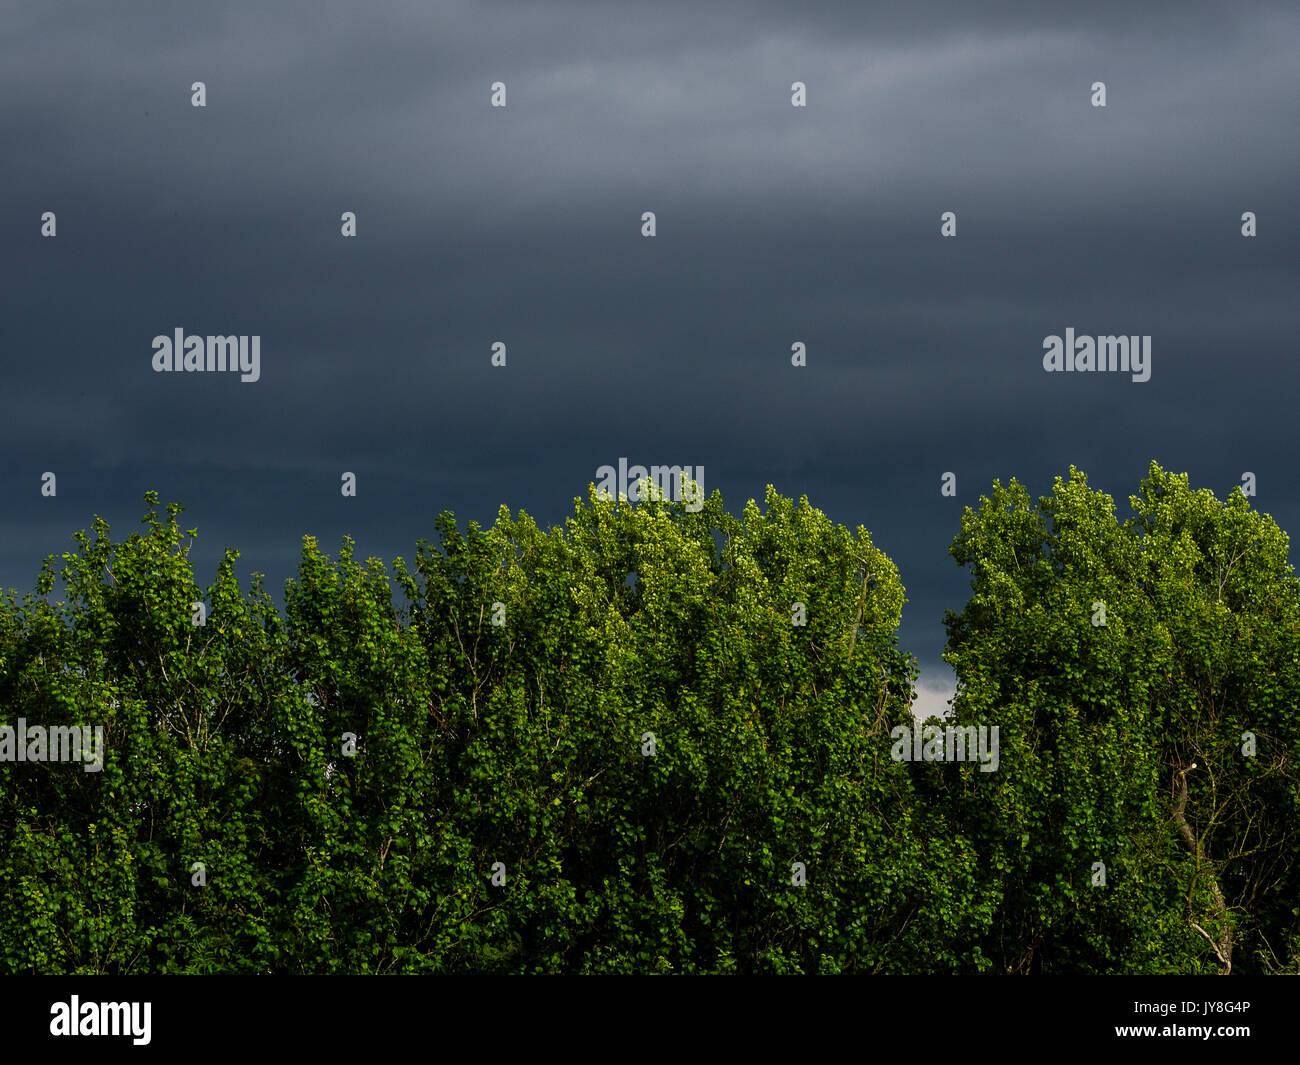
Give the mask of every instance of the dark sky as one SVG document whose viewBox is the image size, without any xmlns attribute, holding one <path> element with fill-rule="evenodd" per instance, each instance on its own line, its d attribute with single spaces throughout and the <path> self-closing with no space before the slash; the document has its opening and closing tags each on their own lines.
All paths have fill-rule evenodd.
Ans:
<svg viewBox="0 0 1300 1065">
<path fill-rule="evenodd" d="M 0 3 L 0 323 L 4 386 L 0 396 L 0 585 L 30 590 L 43 560 L 103 514 L 120 538 L 137 529 L 147 489 L 186 503 L 200 584 L 229 545 L 276 590 L 294 572 L 304 532 L 333 552 L 348 533 L 362 556 L 410 556 L 440 510 L 490 524 L 500 503 L 560 523 L 604 463 L 699 464 L 734 514 L 769 483 L 852 528 L 863 523 L 900 568 L 908 596 L 901 643 L 921 658 L 924 698 L 942 704 L 951 676 L 941 661 L 943 609 L 963 604 L 969 581 L 947 554 L 963 506 L 1014 475 L 1040 495 L 1072 462 L 1119 502 L 1120 517 L 1152 458 L 1224 496 L 1248 469 L 1258 475 L 1258 505 L 1287 529 L 1300 528 L 1294 453 L 1300 217 L 1300 12 L 1294 3 L 1231 5 L 1132 3 L 699 3 L 313 3 Z M 1043 372 L 1043 338 L 1065 332 L 1152 336 L 1152 379 Z M 261 377 L 152 372 L 152 337 L 175 331 L 261 336 Z M 941 212 L 957 212 L 958 237 L 940 237 Z M 357 212 L 358 237 L 340 236 L 341 212 Z M 341 472 L 358 474 L 357 498 L 340 496 Z M 508 107 L 489 107 L 492 82 L 506 83 Z M 808 107 L 791 107 L 791 82 L 807 83 Z M 956 499 L 940 497 L 943 472 L 958 474 Z M 794 341 L 807 343 L 807 368 L 789 365 Z M 508 366 L 489 365 L 495 340 L 508 344 Z M 43 211 L 57 213 L 57 237 L 41 238 Z M 206 82 L 207 108 L 191 107 L 192 82 Z M 57 473 L 57 497 L 41 497 L 42 472 Z M 640 236 L 645 210 L 657 213 L 658 236 Z M 1240 235 L 1246 210 L 1257 212 L 1259 236 Z M 1106 83 L 1107 107 L 1091 106 L 1092 82 Z"/>
</svg>

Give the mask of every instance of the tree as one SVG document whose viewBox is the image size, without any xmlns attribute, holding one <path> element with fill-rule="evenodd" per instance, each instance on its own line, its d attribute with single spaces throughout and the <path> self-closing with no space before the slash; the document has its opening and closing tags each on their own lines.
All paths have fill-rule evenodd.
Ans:
<svg viewBox="0 0 1300 1065">
<path fill-rule="evenodd" d="M 801 500 L 797 505 L 768 489 L 765 513 L 751 502 L 740 519 L 727 515 L 717 492 L 697 514 L 676 503 L 578 502 L 566 528 L 546 531 L 504 508 L 490 530 L 440 517 L 438 546 L 420 541 L 413 567 L 395 559 L 392 582 L 380 560 L 355 561 L 350 539 L 333 561 L 307 536 L 282 617 L 260 584 L 241 596 L 230 550 L 206 594 L 195 583 L 174 503 L 163 520 L 150 493 L 146 533 L 115 544 L 102 520 L 62 561 L 66 602 L 47 602 L 57 574 L 51 558 L 33 595 L 0 611 L 0 694 L 15 718 L 104 724 L 109 751 L 101 774 L 35 764 L 0 768 L 0 928 L 5 972 L 703 972 L 928 971 L 961 965 L 953 936 L 969 932 L 976 874 L 972 847 L 948 834 L 943 816 L 916 805 L 910 768 L 885 758 L 888 728 L 907 717 L 914 669 L 894 639 L 904 595 L 895 569 L 860 528 L 856 537 Z M 205 625 L 195 625 L 197 601 L 212 603 Z"/>
<path fill-rule="evenodd" d="M 1000 724 L 1005 749 L 996 783 L 961 806 L 961 823 L 975 833 L 1002 898 L 990 948 L 1003 971 L 1201 972 L 1294 970 L 1300 960 L 1300 925 L 1293 904 L 1300 887 L 1291 858 L 1300 842 L 1300 791 L 1295 767 L 1300 754 L 1300 595 L 1287 558 L 1287 539 L 1270 518 L 1253 511 L 1238 488 L 1225 503 L 1154 464 L 1131 502 L 1135 516 L 1119 524 L 1110 497 L 1092 490 L 1076 468 L 1035 506 L 1015 480 L 966 510 L 951 554 L 972 572 L 972 597 L 961 613 L 948 613 L 948 659 L 958 674 L 957 717 Z M 1106 886 L 1094 885 L 1094 862 L 1105 863 Z"/>
<path fill-rule="evenodd" d="M 725 972 L 1296 972 L 1300 967 L 1297 758 L 1300 754 L 1300 600 L 1283 533 L 1236 492 L 1225 504 L 1152 465 L 1125 523 L 1076 469 L 1036 505 L 1014 480 L 966 511 L 951 553 L 973 576 L 970 602 L 947 619 L 958 723 L 1000 727 L 998 772 L 967 763 L 894 761 L 890 730 L 909 723 L 915 661 L 896 645 L 904 588 L 864 528 L 851 533 L 808 504 L 774 492 L 732 517 L 716 492 L 697 513 L 676 502 L 577 500 L 565 526 L 546 530 L 503 507 L 490 529 L 442 515 L 411 561 L 356 560 L 350 539 L 331 560 L 308 535 L 280 612 L 256 574 L 242 593 L 229 549 L 206 593 L 196 585 L 175 503 L 161 516 L 150 492 L 144 530 L 117 544 L 102 519 L 38 577 L 35 594 L 0 602 L 0 725 L 103 726 L 107 750 L 100 772 L 56 762 L 0 762 L 0 971 L 52 973 Z"/>
</svg>

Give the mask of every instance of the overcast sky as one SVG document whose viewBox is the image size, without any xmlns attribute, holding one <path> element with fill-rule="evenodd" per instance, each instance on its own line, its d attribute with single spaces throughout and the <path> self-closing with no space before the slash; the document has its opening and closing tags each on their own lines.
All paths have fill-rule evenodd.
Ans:
<svg viewBox="0 0 1300 1065">
<path fill-rule="evenodd" d="M 1152 458 L 1222 496 L 1254 471 L 1259 505 L 1288 530 L 1300 528 L 1295 451 L 1297 277 L 1300 272 L 1300 11 L 1294 3 L 1227 5 L 1133 3 L 716 3 L 313 3 L 0 3 L 0 267 L 4 386 L 0 394 L 0 585 L 29 591 L 44 559 L 103 514 L 119 538 L 137 529 L 146 490 L 186 503 L 199 583 L 208 584 L 227 545 L 276 589 L 294 572 L 304 532 L 333 552 L 348 533 L 362 556 L 410 556 L 440 510 L 490 524 L 500 503 L 560 523 L 604 463 L 701 465 L 734 514 L 769 483 L 853 529 L 861 522 L 900 569 L 908 596 L 900 642 L 919 657 L 929 706 L 951 691 L 941 615 L 964 604 L 969 580 L 947 554 L 963 506 L 1014 475 L 1040 495 L 1072 462 L 1119 502 L 1121 516 Z M 152 338 L 174 332 L 261 336 L 261 377 L 153 372 Z M 1152 375 L 1044 373 L 1043 338 L 1070 328 L 1082 335 L 1151 335 Z M 357 473 L 357 498 L 340 496 L 341 472 Z M 942 212 L 957 213 L 957 237 L 940 236 Z M 41 497 L 42 472 L 57 473 L 57 497 Z M 1241 236 L 1242 212 L 1256 212 L 1258 237 Z M 357 213 L 357 237 L 340 235 L 342 212 Z M 943 472 L 957 473 L 957 497 L 940 496 Z M 791 106 L 792 82 L 807 83 L 807 107 Z M 790 366 L 793 342 L 807 344 L 807 367 Z M 507 343 L 507 367 L 489 364 L 496 340 Z M 40 236 L 44 211 L 56 212 L 57 236 Z M 657 236 L 642 237 L 642 212 L 656 212 Z M 495 81 L 506 84 L 507 107 L 489 106 Z M 206 108 L 192 107 L 192 82 L 206 83 Z M 1106 83 L 1106 107 L 1092 106 L 1093 82 Z"/>
</svg>

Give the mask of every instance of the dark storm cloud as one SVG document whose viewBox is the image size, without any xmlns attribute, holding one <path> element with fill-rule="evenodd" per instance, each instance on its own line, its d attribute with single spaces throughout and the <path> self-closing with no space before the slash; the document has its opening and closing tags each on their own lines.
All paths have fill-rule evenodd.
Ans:
<svg viewBox="0 0 1300 1065">
<path fill-rule="evenodd" d="M 1249 469 L 1260 475 L 1260 504 L 1286 528 L 1300 524 L 1290 460 L 1294 350 L 1299 16 L 1291 5 L 957 4 L 856 5 L 536 4 L 27 5 L 0 7 L 0 124 L 7 194 L 0 215 L 5 390 L 0 427 L 7 507 L 0 583 L 29 588 L 41 559 L 101 512 L 121 535 L 134 526 L 145 489 L 185 500 L 202 536 L 201 581 L 228 543 L 278 588 L 306 531 L 330 545 L 349 532 L 364 553 L 408 556 L 439 510 L 489 521 L 500 502 L 558 522 L 604 462 L 700 463 L 734 510 L 770 482 L 851 526 L 865 524 L 900 567 L 910 596 L 902 641 L 933 668 L 942 644 L 941 611 L 964 601 L 965 579 L 946 555 L 962 505 L 1013 474 L 1041 493 L 1072 461 L 1125 506 L 1152 457 L 1223 494 Z M 1153 335 L 1153 379 L 1043 374 L 1041 339 L 1065 330 Z M 262 336 L 262 380 L 151 372 L 151 338 L 175 329 Z M 957 211 L 959 238 L 939 238 L 939 214 Z M 1257 211 L 1261 237 L 1239 236 L 1241 211 Z M 60 474 L 57 500 L 38 496 L 43 470 Z M 341 471 L 358 472 L 358 498 L 338 497 Z M 507 370 L 488 366 L 492 341 L 510 345 Z M 509 107 L 488 108 L 488 85 L 506 82 Z M 341 211 L 358 212 L 358 239 L 339 236 Z M 58 212 L 59 237 L 39 238 L 43 210 Z M 792 341 L 808 343 L 808 369 L 788 366 Z M 943 471 L 958 473 L 958 499 L 938 496 Z M 808 83 L 808 108 L 789 106 L 794 80 Z M 657 212 L 659 236 L 639 236 L 644 210 Z M 189 106 L 194 80 L 207 83 L 208 108 Z M 1107 108 L 1088 105 L 1095 80 L 1107 83 Z"/>
</svg>

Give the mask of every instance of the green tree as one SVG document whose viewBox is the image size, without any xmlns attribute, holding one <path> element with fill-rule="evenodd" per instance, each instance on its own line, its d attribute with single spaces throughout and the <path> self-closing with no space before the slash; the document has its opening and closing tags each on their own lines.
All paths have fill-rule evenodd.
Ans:
<svg viewBox="0 0 1300 1065">
<path fill-rule="evenodd" d="M 1296 765 L 1300 750 L 1300 595 L 1287 560 L 1287 538 L 1267 516 L 1253 511 L 1238 488 L 1225 503 L 1154 464 L 1131 502 L 1135 516 L 1119 524 L 1110 497 L 1091 490 L 1076 468 L 1035 504 L 1015 480 L 966 510 L 951 554 L 972 573 L 972 596 L 961 613 L 949 613 L 947 656 L 958 676 L 957 718 L 1000 725 L 1004 753 L 996 781 L 953 807 L 959 824 L 977 836 L 990 881 L 1002 895 L 989 948 L 1001 971 L 1196 972 L 1296 969 L 1300 885 L 1292 861 L 1300 830 Z M 1106 887 L 1093 886 L 1095 861 L 1105 864 Z M 1244 754 L 1249 733 L 1254 736 L 1255 755 Z"/>
<path fill-rule="evenodd" d="M 894 641 L 904 594 L 895 569 L 861 528 L 855 537 L 810 506 L 767 491 L 765 512 L 751 502 L 738 519 L 726 514 L 717 493 L 696 513 L 679 503 L 578 501 L 567 526 L 546 531 L 504 508 L 490 530 L 440 517 L 438 545 L 420 541 L 413 563 L 356 562 L 350 540 L 332 560 L 308 537 L 281 616 L 257 578 L 242 596 L 228 550 L 207 593 L 197 588 L 174 503 L 162 518 L 150 493 L 145 533 L 114 544 L 104 523 L 43 572 L 35 594 L 0 610 L 0 689 L 7 720 L 103 724 L 109 748 L 102 773 L 35 763 L 0 767 L 0 934 L 5 972 L 766 972 L 951 970 L 964 964 L 966 938 L 992 915 L 970 843 L 951 834 L 944 812 L 917 803 L 911 768 L 888 759 L 888 728 L 907 717 L 914 667 Z M 211 604 L 205 626 L 192 623 L 197 601 Z M 58 576 L 66 601 L 47 601 Z"/>
</svg>

